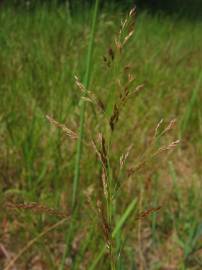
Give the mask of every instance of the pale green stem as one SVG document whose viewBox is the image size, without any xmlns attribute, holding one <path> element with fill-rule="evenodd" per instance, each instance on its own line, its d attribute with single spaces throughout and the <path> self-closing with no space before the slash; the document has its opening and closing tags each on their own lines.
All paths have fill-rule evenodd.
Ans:
<svg viewBox="0 0 202 270">
<path fill-rule="evenodd" d="M 84 131 L 85 111 L 86 104 L 84 100 L 81 100 L 80 116 L 79 137 L 77 143 L 76 157 L 75 164 L 74 175 L 73 186 L 72 205 L 72 209 L 74 209 L 75 208 L 78 186 L 80 175 L 80 165 L 82 150 Z M 97 17 L 98 12 L 99 0 L 96 0 L 95 6 L 93 14 L 93 19 L 92 23 L 91 36 L 90 38 L 88 50 L 86 64 L 86 71 L 83 83 L 85 87 L 86 90 L 84 94 L 85 96 L 86 94 L 87 88 L 88 90 L 90 80 L 92 63 L 93 47 L 94 44 L 95 32 Z"/>
</svg>

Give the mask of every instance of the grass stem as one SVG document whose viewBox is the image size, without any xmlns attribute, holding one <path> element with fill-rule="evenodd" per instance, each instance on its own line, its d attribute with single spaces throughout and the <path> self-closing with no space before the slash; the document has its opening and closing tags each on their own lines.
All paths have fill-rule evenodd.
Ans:
<svg viewBox="0 0 202 270">
<path fill-rule="evenodd" d="M 80 175 L 80 164 L 82 149 L 82 144 L 84 133 L 85 110 L 86 105 L 85 100 L 81 100 L 80 117 L 79 136 L 77 144 L 76 156 L 74 172 L 73 188 L 72 203 L 72 209 L 76 208 L 75 207 L 76 201 L 76 197 Z M 96 25 L 97 17 L 98 12 L 99 0 L 96 0 L 93 16 L 92 24 L 91 35 L 89 43 L 87 56 L 86 65 L 86 70 L 83 84 L 84 84 L 86 90 L 88 89 L 90 81 L 92 64 L 92 60 L 94 43 Z M 83 94 L 86 95 L 86 92 Z"/>
</svg>

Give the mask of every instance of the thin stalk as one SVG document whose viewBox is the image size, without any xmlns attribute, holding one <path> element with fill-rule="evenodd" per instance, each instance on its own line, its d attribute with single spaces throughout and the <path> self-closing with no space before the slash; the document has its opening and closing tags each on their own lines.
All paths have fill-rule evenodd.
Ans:
<svg viewBox="0 0 202 270">
<path fill-rule="evenodd" d="M 73 187 L 72 204 L 72 209 L 75 209 L 77 191 L 78 189 L 78 184 L 80 176 L 80 165 L 82 150 L 83 138 L 84 134 L 84 130 L 85 112 L 86 104 L 84 100 L 81 100 L 80 116 L 79 137 L 78 136 L 76 155 L 74 173 Z M 87 90 L 89 85 L 91 74 L 92 61 L 93 49 L 95 34 L 96 25 L 97 17 L 98 12 L 99 0 L 96 0 L 93 16 L 92 24 L 91 35 L 89 43 L 87 56 L 86 65 L 86 71 L 83 83 L 85 87 L 86 91 Z M 86 95 L 86 92 L 83 94 Z"/>
<path fill-rule="evenodd" d="M 65 266 L 65 263 L 66 257 L 69 251 L 69 244 L 71 241 L 71 236 L 73 233 L 73 231 L 74 227 L 73 229 L 74 223 L 73 225 L 74 217 L 75 216 L 73 216 L 70 223 L 69 228 L 66 233 L 65 238 L 66 245 L 65 248 L 62 258 L 61 263 L 59 269 L 60 270 L 64 270 Z"/>
<path fill-rule="evenodd" d="M 60 266 L 60 270 L 64 270 L 65 264 L 65 259 L 69 249 L 69 244 L 71 240 L 71 234 L 72 236 L 74 230 L 74 226 L 73 223 L 75 219 L 77 214 L 76 201 L 76 197 L 78 188 L 78 184 L 80 176 L 80 163 L 82 151 L 82 148 L 84 132 L 85 110 L 86 106 L 85 102 L 82 98 L 81 100 L 80 107 L 80 115 L 79 136 L 77 142 L 76 157 L 75 161 L 74 174 L 73 186 L 72 205 L 72 211 L 73 209 L 72 218 L 72 223 L 71 221 L 69 230 L 66 235 L 66 247 L 63 256 L 62 261 Z M 96 1 L 93 13 L 92 25 L 91 30 L 91 34 L 88 49 L 86 61 L 86 70 L 83 82 L 83 86 L 84 85 L 86 90 L 85 91 L 84 96 L 86 96 L 86 92 L 89 86 L 90 79 L 91 75 L 91 68 L 92 64 L 93 48 L 95 35 L 97 16 L 98 12 L 99 0 L 96 0 Z"/>
</svg>

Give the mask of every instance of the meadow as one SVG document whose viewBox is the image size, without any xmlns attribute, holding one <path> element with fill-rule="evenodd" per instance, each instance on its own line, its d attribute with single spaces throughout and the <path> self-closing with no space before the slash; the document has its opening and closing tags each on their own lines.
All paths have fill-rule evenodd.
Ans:
<svg viewBox="0 0 202 270">
<path fill-rule="evenodd" d="M 188 269 L 198 270 L 202 268 L 202 206 L 201 202 L 202 140 L 202 22 L 163 15 L 151 15 L 146 12 L 128 13 L 118 10 L 98 9 L 97 21 L 93 10 L 81 10 L 71 16 L 67 8 L 61 7 L 39 7 L 32 11 L 10 7 L 0 8 L 0 198 L 1 202 L 0 221 L 0 269 L 38 269 L 113 269 L 181 270 Z M 92 19 L 94 15 L 95 26 L 94 34 L 92 28 Z M 126 18 L 125 25 L 120 23 Z"/>
</svg>

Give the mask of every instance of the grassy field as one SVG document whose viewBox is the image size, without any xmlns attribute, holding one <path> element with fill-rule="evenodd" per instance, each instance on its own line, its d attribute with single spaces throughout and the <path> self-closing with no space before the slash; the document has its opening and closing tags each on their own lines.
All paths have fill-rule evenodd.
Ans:
<svg viewBox="0 0 202 270">
<path fill-rule="evenodd" d="M 40 7 L 32 12 L 20 9 L 4 8 L 0 9 L 0 194 L 1 201 L 0 222 L 0 269 L 76 269 L 114 269 L 118 270 L 129 269 L 173 270 L 202 268 L 202 206 L 201 202 L 202 140 L 202 23 L 163 16 L 151 16 L 146 13 L 137 14 L 134 34 L 130 36 L 134 18 L 121 13 L 104 10 L 98 14 L 95 37 L 93 48 L 92 60 L 88 65 L 86 59 L 88 44 L 92 33 L 91 24 L 92 12 L 83 12 L 70 18 L 67 9 L 60 7 L 53 9 Z M 76 146 L 79 134 L 80 112 L 85 103 L 85 113 L 83 148 L 80 165 L 80 176 L 73 200 L 73 185 L 75 177 L 75 166 Z M 120 36 L 121 19 L 126 17 L 128 21 Z M 84 78 L 89 66 L 89 84 Z"/>
</svg>

